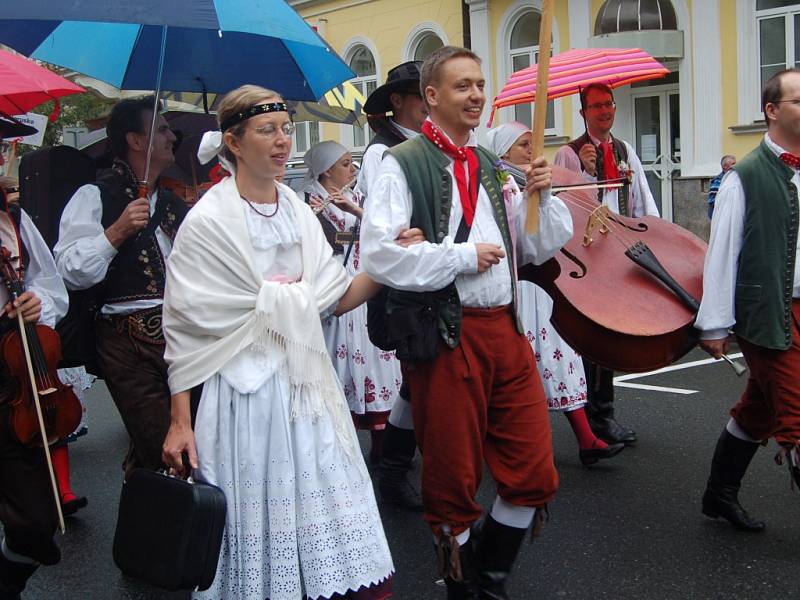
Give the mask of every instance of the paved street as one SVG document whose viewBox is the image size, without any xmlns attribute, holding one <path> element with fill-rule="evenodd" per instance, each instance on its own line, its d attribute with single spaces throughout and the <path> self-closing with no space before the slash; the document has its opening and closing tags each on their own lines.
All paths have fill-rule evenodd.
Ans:
<svg viewBox="0 0 800 600">
<path fill-rule="evenodd" d="M 726 524 L 705 519 L 698 508 L 716 438 L 727 419 L 727 410 L 745 385 L 728 366 L 720 363 L 684 368 L 642 378 L 627 379 L 617 388 L 619 420 L 637 430 L 640 443 L 612 460 L 588 469 L 579 464 L 576 443 L 564 416 L 553 415 L 556 464 L 561 476 L 561 487 L 542 537 L 523 547 L 510 590 L 515 600 L 718 599 L 754 600 L 800 598 L 796 577 L 798 544 L 800 540 L 800 494 L 790 489 L 787 471 L 773 464 L 774 443 L 759 452 L 746 478 L 740 499 L 753 515 L 767 519 L 767 533 L 752 535 L 738 533 Z M 110 559 L 121 476 L 119 466 L 127 444 L 126 434 L 104 386 L 96 385 L 89 395 L 90 434 L 72 446 L 75 491 L 89 496 L 90 506 L 68 522 L 66 535 L 59 540 L 65 557 L 59 566 L 40 570 L 32 581 L 25 599 L 130 599 L 145 600 L 188 598 L 187 594 L 166 594 L 122 577 Z M 396 566 L 395 595 L 396 600 L 444 600 L 444 589 L 437 586 L 429 532 L 418 516 L 384 509 L 384 523 Z M 494 496 L 488 477 L 479 495 L 487 507 Z M 707 358 L 696 350 L 684 359 L 684 363 Z M 668 389 L 639 389 L 640 384 Z"/>
</svg>

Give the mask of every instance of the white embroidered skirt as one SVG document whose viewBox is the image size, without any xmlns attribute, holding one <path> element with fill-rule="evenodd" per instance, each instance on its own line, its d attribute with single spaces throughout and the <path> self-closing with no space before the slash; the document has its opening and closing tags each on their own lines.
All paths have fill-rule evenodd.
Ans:
<svg viewBox="0 0 800 600">
<path fill-rule="evenodd" d="M 519 286 L 519 301 L 521 318 L 528 339 L 533 349 L 547 399 L 549 411 L 568 411 L 578 409 L 586 404 L 587 392 L 585 373 L 581 358 L 560 336 L 550 322 L 554 302 L 542 288 L 526 281 L 520 281 Z"/>
<path fill-rule="evenodd" d="M 333 427 L 327 418 L 289 420 L 289 384 L 280 371 L 252 394 L 239 394 L 219 373 L 205 383 L 195 427 L 200 466 L 198 478 L 223 488 L 228 502 L 225 534 L 216 577 L 211 589 L 192 595 L 201 599 L 301 600 L 305 594 L 311 598 L 326 597 L 382 582 L 394 571 L 370 481 L 360 454 L 349 459 L 337 444 Z"/>
<path fill-rule="evenodd" d="M 367 328 L 367 307 L 366 303 L 339 317 L 331 316 L 323 321 L 323 330 L 328 350 L 338 378 L 343 388 L 350 410 L 361 428 L 369 429 L 383 428 L 400 389 L 402 379 L 399 362 L 393 352 L 384 351 L 374 346 L 369 340 Z"/>
</svg>

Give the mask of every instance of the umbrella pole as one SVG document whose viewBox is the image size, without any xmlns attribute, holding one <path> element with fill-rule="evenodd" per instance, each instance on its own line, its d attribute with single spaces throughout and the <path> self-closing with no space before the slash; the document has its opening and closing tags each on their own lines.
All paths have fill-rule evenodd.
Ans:
<svg viewBox="0 0 800 600">
<path fill-rule="evenodd" d="M 548 102 L 547 95 L 551 50 L 553 7 L 553 0 L 543 0 L 541 15 L 539 41 L 540 52 L 537 67 L 537 83 L 534 110 L 531 159 L 542 156 L 544 147 L 544 133 L 546 124 L 547 106 Z M 539 231 L 539 215 L 540 193 L 537 189 L 528 196 L 528 202 L 526 224 L 526 234 L 532 234 Z"/>
<path fill-rule="evenodd" d="M 165 55 L 166 40 L 168 27 L 166 25 L 162 27 L 162 35 L 160 52 L 154 100 L 146 158 L 144 177 L 139 186 L 139 197 L 147 198 L 147 192 L 150 168 L 150 161 L 152 153 L 154 131 L 159 109 L 159 100 Z"/>
</svg>

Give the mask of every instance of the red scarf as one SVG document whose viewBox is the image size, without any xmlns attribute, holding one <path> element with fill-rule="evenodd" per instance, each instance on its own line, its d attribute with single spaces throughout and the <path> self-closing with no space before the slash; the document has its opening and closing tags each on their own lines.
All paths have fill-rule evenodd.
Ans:
<svg viewBox="0 0 800 600">
<path fill-rule="evenodd" d="M 615 156 L 614 155 L 613 143 L 611 140 L 607 142 L 600 142 L 600 146 L 603 156 L 603 175 L 606 180 L 613 179 L 618 179 L 620 176 Z"/>
<path fill-rule="evenodd" d="M 464 217 L 467 225 L 471 227 L 473 222 L 477 203 L 478 189 L 478 177 L 477 177 L 479 162 L 475 152 L 472 147 L 457 147 L 450 140 L 439 128 L 427 119 L 422 126 L 422 133 L 445 154 L 454 160 L 454 172 Z M 465 161 L 469 170 L 469 187 L 464 165 Z"/>
</svg>

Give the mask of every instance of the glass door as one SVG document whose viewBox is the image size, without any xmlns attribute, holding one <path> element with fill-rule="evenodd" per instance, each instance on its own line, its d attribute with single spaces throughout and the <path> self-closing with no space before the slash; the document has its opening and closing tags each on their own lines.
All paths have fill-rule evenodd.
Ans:
<svg viewBox="0 0 800 600">
<path fill-rule="evenodd" d="M 634 112 L 635 149 L 642 163 L 646 179 L 662 218 L 672 221 L 672 177 L 680 175 L 680 125 L 679 98 L 676 87 L 667 89 L 637 93 L 633 94 Z"/>
</svg>

